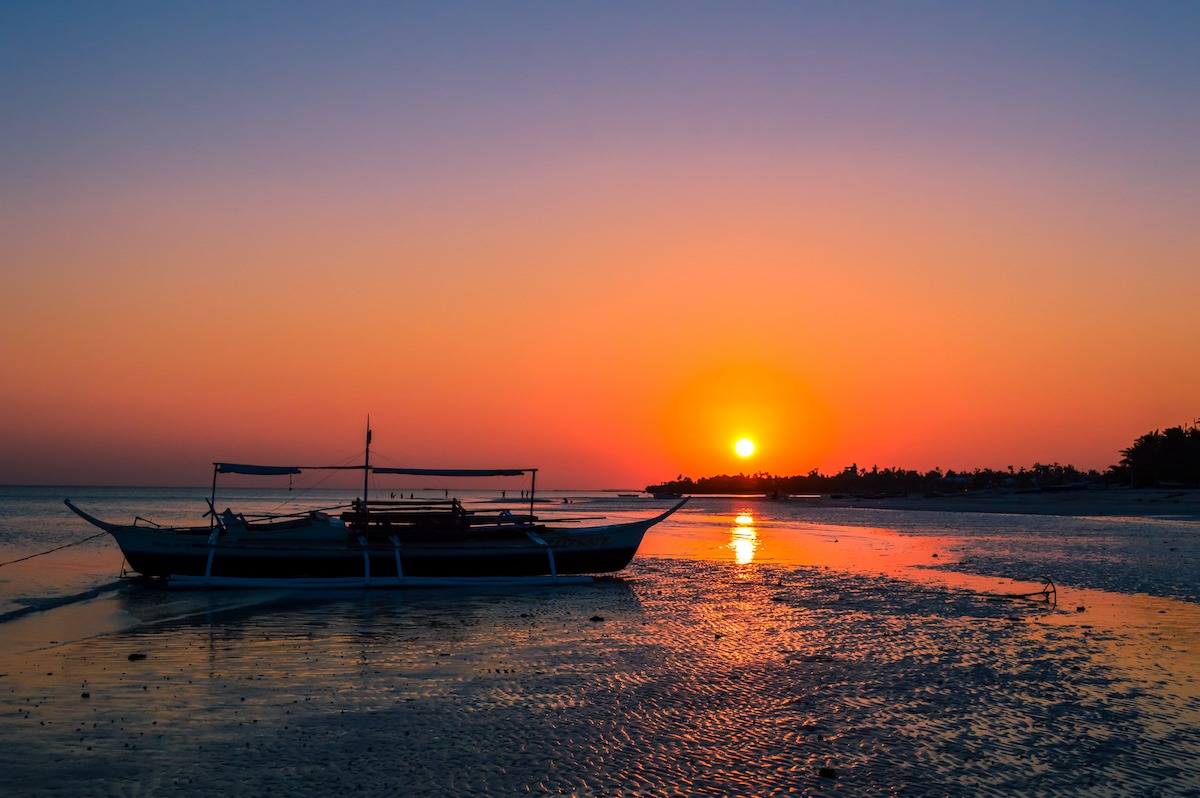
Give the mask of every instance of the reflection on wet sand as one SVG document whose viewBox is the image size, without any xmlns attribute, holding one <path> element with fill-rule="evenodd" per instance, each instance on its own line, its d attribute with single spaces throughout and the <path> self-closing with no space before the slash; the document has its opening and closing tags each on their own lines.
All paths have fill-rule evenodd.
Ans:
<svg viewBox="0 0 1200 798">
<path fill-rule="evenodd" d="M 905 535 L 890 529 L 862 526 L 841 526 L 775 517 L 750 506 L 733 506 L 729 512 L 686 512 L 646 537 L 638 557 L 663 557 L 748 564 L 752 562 L 802 566 L 828 567 L 901 576 L 905 569 L 930 563 L 939 551 L 944 558 L 950 555 L 944 540 L 934 537 Z"/>
<path fill-rule="evenodd" d="M 748 512 L 744 512 L 737 515 L 734 520 L 734 524 L 730 529 L 730 540 L 727 546 L 733 551 L 735 562 L 739 565 L 746 565 L 752 562 L 758 546 L 758 539 L 753 516 Z"/>
<path fill-rule="evenodd" d="M 832 781 L 852 794 L 1087 795 L 1102 783 L 1119 794 L 1183 794 L 1195 780 L 1200 737 L 1179 721 L 1190 717 L 1196 699 L 1154 691 L 1162 675 L 1114 667 L 1112 651 L 1139 643 L 1130 633 L 1098 633 L 1071 613 L 1028 602 L 998 603 L 976 594 L 827 569 L 639 558 L 625 577 L 579 587 L 510 591 L 274 595 L 258 602 L 233 592 L 186 594 L 131 590 L 118 601 L 141 624 L 122 632 L 41 650 L 5 677 L 0 742 L 7 754 L 0 793 L 61 795 L 166 792 L 177 795 L 363 792 L 438 795 L 511 793 L 697 795 L 818 793 Z"/>
</svg>

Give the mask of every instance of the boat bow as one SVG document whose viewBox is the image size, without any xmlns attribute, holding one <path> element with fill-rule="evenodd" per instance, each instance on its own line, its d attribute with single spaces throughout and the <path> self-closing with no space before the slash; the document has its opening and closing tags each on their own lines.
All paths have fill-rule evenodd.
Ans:
<svg viewBox="0 0 1200 798">
<path fill-rule="evenodd" d="M 69 509 L 86 521 L 107 532 L 111 532 L 121 528 L 121 525 L 110 523 L 97 518 L 82 510 L 72 503 L 69 498 L 65 498 L 64 503 Z"/>
</svg>

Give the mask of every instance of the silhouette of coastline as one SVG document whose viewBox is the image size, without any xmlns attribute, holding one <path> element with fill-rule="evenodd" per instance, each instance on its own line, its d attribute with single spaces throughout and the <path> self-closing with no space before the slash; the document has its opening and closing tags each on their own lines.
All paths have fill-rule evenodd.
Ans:
<svg viewBox="0 0 1200 798">
<path fill-rule="evenodd" d="M 711 476 L 696 480 L 680 475 L 674 480 L 647 486 L 646 491 L 656 495 L 759 494 L 776 497 L 799 495 L 849 496 L 862 499 L 901 498 L 915 496 L 927 498 L 961 497 L 966 494 L 1023 494 L 1060 493 L 1122 487 L 1133 488 L 1200 489 L 1200 421 L 1187 427 L 1181 426 L 1142 435 L 1130 447 L 1121 451 L 1122 459 L 1103 472 L 1095 470 L 1082 471 L 1071 465 L 1035 463 L 1032 468 L 976 469 L 971 472 L 935 469 L 925 472 L 896 468 L 860 468 L 853 463 L 835 475 L 823 475 L 815 469 L 804 475 L 783 477 L 764 473 Z"/>
</svg>

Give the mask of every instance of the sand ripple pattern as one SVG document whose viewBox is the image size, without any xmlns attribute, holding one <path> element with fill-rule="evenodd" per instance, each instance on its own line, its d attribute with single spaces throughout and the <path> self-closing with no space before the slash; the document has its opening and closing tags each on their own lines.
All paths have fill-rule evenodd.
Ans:
<svg viewBox="0 0 1200 798">
<path fill-rule="evenodd" d="M 161 610 L 162 595 L 134 590 L 123 597 L 127 610 L 147 621 L 135 630 L 48 649 L 0 679 L 0 745 L 6 753 L 0 788 L 4 795 L 416 795 L 740 796 L 841 794 L 859 796 L 1200 796 L 1200 698 L 1190 675 L 1156 668 L 1152 641 L 1108 633 L 1032 604 L 990 601 L 979 595 L 821 569 L 733 568 L 719 563 L 637 560 L 628 577 L 582 587 L 472 593 L 352 593 L 231 608 L 220 594 L 188 601 L 213 603 L 207 610 L 174 615 Z"/>
</svg>

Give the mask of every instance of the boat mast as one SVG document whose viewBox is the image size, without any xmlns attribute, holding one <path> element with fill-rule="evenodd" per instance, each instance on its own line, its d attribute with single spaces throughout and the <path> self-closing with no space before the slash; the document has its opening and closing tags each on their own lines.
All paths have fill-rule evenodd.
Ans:
<svg viewBox="0 0 1200 798">
<path fill-rule="evenodd" d="M 367 513 L 367 503 L 369 487 L 369 455 L 372 436 L 370 425 L 370 420 L 368 414 L 367 421 L 365 452 L 363 469 L 364 471 L 364 485 L 362 499 L 362 504 L 363 512 Z"/>
<path fill-rule="evenodd" d="M 209 502 L 210 512 L 210 529 L 215 528 L 216 523 L 215 499 L 217 480 L 219 469 L 219 464 L 214 462 L 214 468 L 211 493 Z"/>
</svg>

